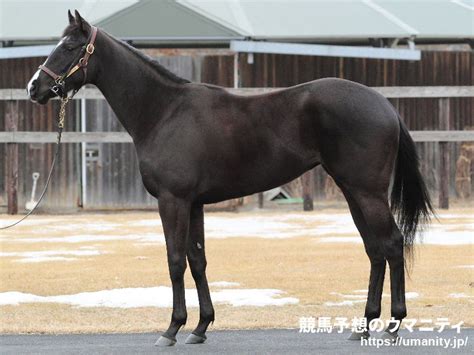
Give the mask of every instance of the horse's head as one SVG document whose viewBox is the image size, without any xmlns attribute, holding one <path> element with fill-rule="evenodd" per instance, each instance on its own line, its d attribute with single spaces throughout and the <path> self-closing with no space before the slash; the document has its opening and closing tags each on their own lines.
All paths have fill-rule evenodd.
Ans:
<svg viewBox="0 0 474 355">
<path fill-rule="evenodd" d="M 86 83 L 87 75 L 93 71 L 92 65 L 89 63 L 89 58 L 94 50 L 93 42 L 95 41 L 95 29 L 75 10 L 75 17 L 68 10 L 69 24 L 63 33 L 63 37 L 50 54 L 45 62 L 32 77 L 27 86 L 27 91 L 29 96 L 32 101 L 42 104 L 46 104 L 50 99 L 56 96 L 65 97 L 69 91 L 77 90 Z"/>
</svg>

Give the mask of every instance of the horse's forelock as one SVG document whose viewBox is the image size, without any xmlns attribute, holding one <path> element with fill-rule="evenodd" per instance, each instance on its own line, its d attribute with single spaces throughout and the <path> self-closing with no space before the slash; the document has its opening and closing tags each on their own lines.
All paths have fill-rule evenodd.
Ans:
<svg viewBox="0 0 474 355">
<path fill-rule="evenodd" d="M 73 32 L 78 28 L 77 24 L 73 23 L 68 25 L 63 32 L 62 37 L 64 37 L 71 34 Z"/>
<path fill-rule="evenodd" d="M 63 37 L 70 35 L 75 32 L 78 31 L 82 31 L 77 23 L 70 23 L 64 30 L 62 36 Z"/>
</svg>

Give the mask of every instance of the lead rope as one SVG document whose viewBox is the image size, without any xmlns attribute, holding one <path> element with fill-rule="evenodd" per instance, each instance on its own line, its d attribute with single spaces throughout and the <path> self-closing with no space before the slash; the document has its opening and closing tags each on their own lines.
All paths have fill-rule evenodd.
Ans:
<svg viewBox="0 0 474 355">
<path fill-rule="evenodd" d="M 60 145 L 66 112 L 66 106 L 71 97 L 67 97 L 61 98 L 61 103 L 57 123 L 58 130 L 57 133 L 56 150 L 46 182 L 39 199 L 34 208 L 30 210 L 27 214 L 20 219 L 14 223 L 6 226 L 0 227 L 0 230 L 4 230 L 15 226 L 20 223 L 32 214 L 36 209 L 39 205 L 45 195 L 51 179 L 54 168 L 59 156 L 60 150 Z"/>
</svg>

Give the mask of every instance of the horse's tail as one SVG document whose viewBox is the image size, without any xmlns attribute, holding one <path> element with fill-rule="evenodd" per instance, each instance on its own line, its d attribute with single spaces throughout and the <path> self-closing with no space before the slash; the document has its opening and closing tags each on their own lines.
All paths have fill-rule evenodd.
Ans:
<svg viewBox="0 0 474 355">
<path fill-rule="evenodd" d="M 404 245 L 406 266 L 412 264 L 413 258 L 413 246 L 416 234 L 420 224 L 429 224 L 430 216 L 434 213 L 427 188 L 419 169 L 419 158 L 417 153 L 415 144 L 410 135 L 405 125 L 399 116 L 400 128 L 399 145 L 394 178 L 393 186 L 391 194 L 391 210 L 398 215 L 398 223 L 400 230 L 404 237 Z"/>
</svg>

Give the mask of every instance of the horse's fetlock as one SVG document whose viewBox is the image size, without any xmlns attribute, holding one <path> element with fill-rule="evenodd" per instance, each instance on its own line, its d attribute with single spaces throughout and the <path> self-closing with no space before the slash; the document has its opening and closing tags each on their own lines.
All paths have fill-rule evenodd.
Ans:
<svg viewBox="0 0 474 355">
<path fill-rule="evenodd" d="M 179 326 L 185 325 L 187 321 L 187 312 L 173 312 L 172 317 L 172 322 Z"/>
<path fill-rule="evenodd" d="M 406 317 L 407 315 L 407 310 L 405 305 L 403 304 L 398 304 L 400 305 L 395 305 L 391 307 L 391 316 L 395 319 L 400 320 Z"/>
<path fill-rule="evenodd" d="M 213 309 L 209 311 L 201 311 L 200 314 L 200 319 L 201 321 L 211 323 L 209 322 L 214 322 L 215 318 L 215 313 Z"/>
</svg>

